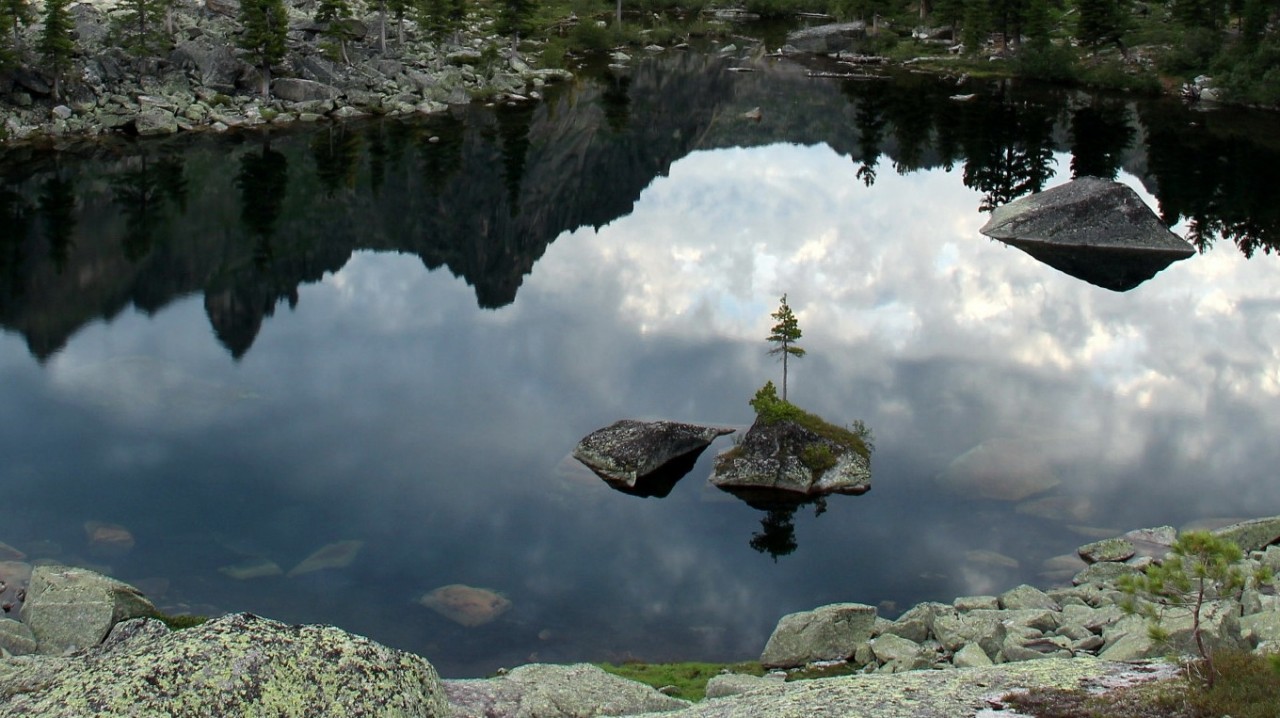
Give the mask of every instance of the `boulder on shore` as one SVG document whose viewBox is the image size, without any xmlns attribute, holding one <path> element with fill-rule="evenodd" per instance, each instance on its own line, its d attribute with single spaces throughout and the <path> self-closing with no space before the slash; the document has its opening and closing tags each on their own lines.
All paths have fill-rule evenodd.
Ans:
<svg viewBox="0 0 1280 718">
<path fill-rule="evenodd" d="M 1159 218 L 1130 187 L 1118 182 L 1092 177 L 1082 177 L 1065 184 L 1018 199 L 993 210 L 990 220 L 980 229 L 981 233 L 1021 249 L 1037 259 L 1065 273 L 1114 291 L 1126 291 L 1139 285 L 1173 262 L 1192 256 L 1196 252 L 1190 244 L 1170 231 Z"/>
<path fill-rule="evenodd" d="M 20 613 L 22 622 L 29 628 L 38 643 L 38 652 L 42 654 L 61 654 L 67 651 L 91 648 L 101 643 L 116 624 L 127 619 L 155 614 L 155 606 L 134 587 L 87 569 L 53 565 L 42 565 L 34 568 Z"/>
<path fill-rule="evenodd" d="M 425 659 L 393 649 L 330 626 L 292 626 L 247 614 L 232 614 L 189 629 L 171 632 L 155 619 L 134 619 L 117 625 L 103 645 L 67 656 L 21 656 L 0 662 L 0 717 L 73 718 L 89 714 L 212 718 L 216 716 L 363 716 L 367 718 L 434 718 L 452 715 L 437 673 Z"/>
<path fill-rule="evenodd" d="M 855 603 L 843 603 L 822 606 L 813 610 L 788 614 L 778 622 L 759 660 L 764 666 L 788 668 L 800 666 L 817 661 L 850 659 L 871 638 L 877 615 L 876 607 Z"/>
<path fill-rule="evenodd" d="M 690 471 L 702 451 L 719 436 L 733 433 L 734 429 L 665 421 L 649 422 L 625 419 L 585 436 L 573 450 L 573 456 L 619 491 L 644 496 L 665 496 L 679 479 Z"/>
<path fill-rule="evenodd" d="M 454 718 L 488 718 L 496 715 L 505 718 L 576 718 L 588 716 L 630 715 L 650 711 L 657 712 L 677 710 L 691 705 L 686 701 L 670 697 L 649 686 L 612 675 L 591 664 L 561 665 L 531 664 L 512 669 L 508 674 L 489 679 L 448 680 L 443 684 L 452 707 Z"/>
</svg>

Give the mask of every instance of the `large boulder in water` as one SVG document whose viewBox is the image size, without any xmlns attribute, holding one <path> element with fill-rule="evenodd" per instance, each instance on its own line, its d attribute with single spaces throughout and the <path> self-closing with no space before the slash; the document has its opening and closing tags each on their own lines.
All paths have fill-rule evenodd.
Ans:
<svg viewBox="0 0 1280 718">
<path fill-rule="evenodd" d="M 1125 291 L 1139 285 L 1175 261 L 1192 256 L 1195 251 L 1192 245 L 1171 232 L 1131 187 L 1118 182 L 1092 177 L 1082 177 L 1063 185 L 1018 199 L 995 209 L 990 219 L 980 230 L 984 234 L 1021 249 L 1041 261 L 1070 275 L 1114 291 Z"/>
<path fill-rule="evenodd" d="M 759 507 L 769 508 L 780 502 L 793 502 L 835 494 L 861 495 L 870 489 L 870 466 L 868 457 L 845 444 L 822 435 L 798 422 L 787 419 L 768 421 L 758 419 L 737 446 L 717 457 L 711 483 Z"/>
<path fill-rule="evenodd" d="M 292 626 L 246 614 L 232 614 L 189 629 L 172 632 L 154 619 L 135 619 L 119 624 L 101 646 L 66 656 L 24 656 L 0 661 L 0 718 L 27 716 L 70 718 L 88 714 L 119 716 L 165 716 L 169 718 L 209 718 L 225 716 L 355 716 L 395 718 L 433 718 L 451 715 L 437 672 L 425 659 L 390 648 L 330 626 Z"/>
<path fill-rule="evenodd" d="M 794 31 L 787 34 L 786 43 L 790 49 L 800 53 L 829 54 L 854 50 L 867 36 L 865 22 L 855 21 L 846 23 L 827 24 Z"/>
<path fill-rule="evenodd" d="M 679 479 L 690 471 L 702 451 L 719 436 L 732 433 L 733 429 L 664 421 L 647 422 L 625 419 L 591 433 L 580 441 L 573 451 L 572 455 L 619 491 L 645 496 L 665 496 Z"/>
</svg>

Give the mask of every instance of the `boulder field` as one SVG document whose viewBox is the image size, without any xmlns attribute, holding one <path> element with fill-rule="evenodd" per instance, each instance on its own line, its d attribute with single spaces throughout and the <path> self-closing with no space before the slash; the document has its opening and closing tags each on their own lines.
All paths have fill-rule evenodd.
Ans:
<svg viewBox="0 0 1280 718">
<path fill-rule="evenodd" d="M 1153 643 L 1143 620 L 1122 610 L 1116 580 L 1162 559 L 1178 534 L 1170 526 L 1140 530 L 1080 547 L 1078 554 L 1088 564 L 1067 587 L 1045 590 L 1022 584 L 999 595 L 960 597 L 949 603 L 920 603 L 892 621 L 878 616 L 875 607 L 854 603 L 834 604 L 782 617 L 764 649 L 760 662 L 775 671 L 764 677 L 724 674 L 710 681 L 706 700 L 694 705 L 587 665 L 526 665 L 489 679 L 441 680 L 428 660 L 328 626 L 292 626 L 244 613 L 225 615 L 189 629 L 171 630 L 153 617 L 154 609 L 138 589 L 80 567 L 36 565 L 23 581 L 18 619 L 0 618 L 0 716 L 217 716 L 574 717 L 636 715 L 688 718 L 748 716 L 858 716 L 862 718 L 949 718 L 987 714 L 1009 693 L 1034 688 L 1082 688 L 1100 690 L 1174 675 L 1171 664 L 1152 660 L 1172 652 L 1190 652 L 1190 617 L 1171 616 L 1163 625 L 1172 635 L 1170 644 Z M 1252 586 L 1208 603 L 1200 626 L 1210 647 L 1268 652 L 1280 645 L 1280 599 L 1266 586 Z M 1239 544 L 1245 553 L 1242 569 L 1280 568 L 1280 517 L 1235 524 L 1214 532 Z M 786 682 L 787 670 L 819 662 L 842 662 L 854 675 Z"/>
</svg>

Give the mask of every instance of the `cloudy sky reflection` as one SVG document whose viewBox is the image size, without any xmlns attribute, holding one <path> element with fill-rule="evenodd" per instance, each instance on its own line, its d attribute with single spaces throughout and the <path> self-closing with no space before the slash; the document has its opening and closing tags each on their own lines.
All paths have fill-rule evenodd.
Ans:
<svg viewBox="0 0 1280 718">
<path fill-rule="evenodd" d="M 775 145 L 693 153 L 652 182 L 628 217 L 558 237 L 527 278 L 512 306 L 482 311 L 464 282 L 399 254 L 358 253 L 338 273 L 300 289 L 297 310 L 278 310 L 239 363 L 216 344 L 198 298 L 86 328 L 40 370 L 17 335 L 0 336 L 6 439 L 9 543 L 52 535 L 78 551 L 81 520 L 118 520 L 138 534 L 139 548 L 113 566 L 126 577 L 172 576 L 174 598 L 300 620 L 331 621 L 425 654 L 450 675 L 472 675 L 523 660 L 745 658 L 758 653 L 771 626 L 784 613 L 838 600 L 893 605 L 1001 590 L 1023 580 L 1049 585 L 1041 564 L 1102 532 L 1206 518 L 1280 513 L 1274 402 L 1280 390 L 1280 289 L 1273 257 L 1246 260 L 1229 246 L 1177 263 L 1130 293 L 1118 294 L 1073 279 L 981 234 L 980 194 L 964 187 L 958 172 L 881 173 L 870 191 L 855 176 L 858 164 L 824 146 Z M 809 354 L 791 371 L 791 398 L 836 422 L 864 419 L 876 436 L 873 491 L 862 497 L 836 497 L 825 515 L 797 514 L 798 552 L 775 561 L 747 546 L 764 515 L 706 486 L 710 456 L 664 500 L 616 494 L 566 456 L 580 436 L 622 417 L 666 418 L 744 426 L 754 389 L 781 375 L 763 340 L 783 292 L 798 315 Z M 326 541 L 365 540 L 358 562 L 342 571 L 237 584 L 215 570 L 247 554 L 269 555 L 286 569 Z M 451 582 L 493 588 L 512 600 L 512 611 L 486 627 L 462 628 L 413 603 L 424 592 Z M 1015 483 L 1033 475 L 1057 484 L 1018 502 L 979 497 L 966 483 L 982 460 Z M 76 455 L 51 459 L 50 434 L 78 447 Z"/>
</svg>

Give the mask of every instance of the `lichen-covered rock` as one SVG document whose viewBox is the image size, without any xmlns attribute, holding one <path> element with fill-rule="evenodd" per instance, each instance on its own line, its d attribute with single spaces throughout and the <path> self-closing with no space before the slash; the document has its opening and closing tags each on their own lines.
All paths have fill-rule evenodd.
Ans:
<svg viewBox="0 0 1280 718">
<path fill-rule="evenodd" d="M 784 678 L 779 675 L 773 675 L 759 676 L 729 673 L 715 676 L 709 680 L 706 689 L 706 697 L 710 699 L 742 694 L 762 687 L 783 684 Z"/>
<path fill-rule="evenodd" d="M 813 610 L 788 614 L 781 619 L 768 640 L 760 659 L 765 667 L 794 667 L 821 660 L 846 660 L 854 656 L 859 647 L 867 643 L 871 637 L 876 617 L 876 607 L 854 603 L 842 603 L 823 606 Z"/>
<path fill-rule="evenodd" d="M 649 422 L 625 419 L 590 433 L 580 441 L 573 451 L 573 456 L 615 487 L 624 490 L 636 490 L 638 485 L 656 473 L 672 473 L 673 477 L 664 477 L 668 489 L 691 469 L 698 455 L 717 437 L 731 433 L 733 429 L 666 421 Z"/>
<path fill-rule="evenodd" d="M 644 718 L 809 718 L 815 716 L 856 716 L 860 718 L 955 718 L 989 711 L 992 701 L 1012 692 L 1034 688 L 1087 689 L 1124 682 L 1140 682 L 1174 676 L 1176 666 L 1137 666 L 1077 658 L 1073 659 L 1050 659 L 982 668 L 945 671 L 917 671 L 888 675 L 865 675 L 791 682 L 777 686 L 768 686 L 740 695 L 701 703 L 679 712 L 649 715 Z"/>
<path fill-rule="evenodd" d="M 172 134 L 178 131 L 177 120 L 173 112 L 160 108 L 151 108 L 138 113 L 134 121 L 135 130 L 139 136 L 155 136 Z"/>
<path fill-rule="evenodd" d="M 906 611 L 896 620 L 875 631 L 878 635 L 893 634 L 917 643 L 923 642 L 931 635 L 934 619 L 939 615 L 952 612 L 950 607 L 944 604 L 931 602 L 926 602 L 917 605 Z M 995 608 L 994 601 L 991 607 Z"/>
<path fill-rule="evenodd" d="M 37 646 L 36 640 L 30 629 L 24 623 L 8 618 L 0 618 L 0 648 L 4 649 L 11 655 L 25 655 L 35 653 Z"/>
<path fill-rule="evenodd" d="M 930 666 L 932 662 L 933 655 L 916 642 L 891 634 L 886 634 L 873 639 L 870 643 L 871 649 L 877 661 L 882 664 L 886 672 L 900 672 L 910 670 L 916 670 Z"/>
<path fill-rule="evenodd" d="M 1135 567 L 1126 563 L 1102 562 L 1089 565 L 1073 577 L 1072 584 L 1078 586 L 1088 584 L 1114 585 L 1121 576 L 1130 575 L 1136 575 L 1140 571 Z"/>
<path fill-rule="evenodd" d="M 1128 560 L 1136 554 L 1136 549 L 1132 543 L 1122 538 L 1113 538 L 1094 542 L 1077 548 L 1078 555 L 1088 564 L 1103 562 L 1120 562 Z"/>
<path fill-rule="evenodd" d="M 1055 600 L 1039 589 L 1026 584 L 1022 584 L 1001 594 L 999 598 L 999 607 L 1010 610 L 1037 609 L 1055 611 L 1060 611 L 1061 607 Z"/>
<path fill-rule="evenodd" d="M 1007 634 L 1007 630 L 999 611 L 983 611 L 979 610 L 955 615 L 939 615 L 934 622 L 934 635 L 946 650 L 955 651 L 968 644 L 977 644 L 990 656 L 996 656 L 1000 649 Z"/>
<path fill-rule="evenodd" d="M 959 650 L 954 653 L 952 660 L 953 665 L 957 668 L 974 668 L 994 665 L 993 661 L 980 646 L 975 643 L 965 645 Z"/>
<path fill-rule="evenodd" d="M 596 666 L 580 664 L 566 666 L 539 664 L 519 666 L 506 675 L 495 678 L 445 681 L 444 686 L 455 718 L 584 718 L 627 715 L 649 711 L 671 711 L 689 706 L 688 702 L 665 695 L 646 685 L 609 674 Z"/>
<path fill-rule="evenodd" d="M 329 626 L 291 626 L 246 614 L 234 614 L 182 631 L 169 632 L 157 620 L 139 619 L 121 623 L 101 647 L 64 657 L 26 656 L 0 662 L 0 718 L 78 718 L 85 715 L 160 716 L 171 718 L 343 716 L 347 718 L 435 718 L 451 715 L 435 670 L 425 659 L 395 650 Z"/>
<path fill-rule="evenodd" d="M 1268 546 L 1280 542 L 1280 516 L 1252 520 L 1220 528 L 1211 532 L 1215 535 L 1235 543 L 1247 554 L 1252 551 L 1265 550 Z"/>
<path fill-rule="evenodd" d="M 88 648 L 99 644 L 118 622 L 131 618 L 153 615 L 156 610 L 154 605 L 134 587 L 87 569 L 45 564 L 34 569 L 20 614 L 22 622 L 31 630 L 38 643 L 38 652 L 42 654 L 60 654 L 68 651 Z"/>
</svg>

